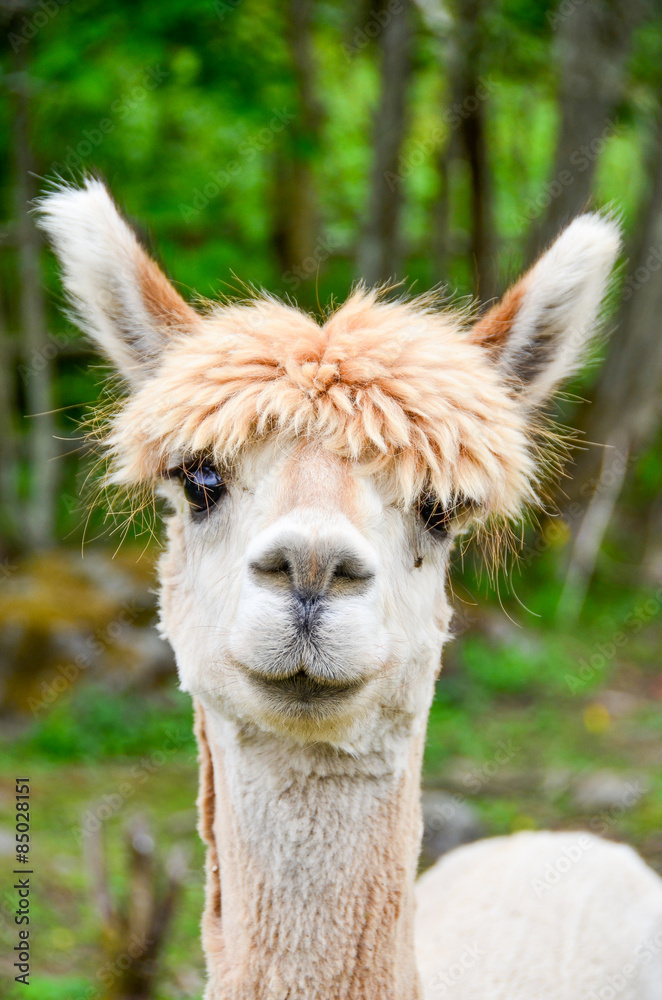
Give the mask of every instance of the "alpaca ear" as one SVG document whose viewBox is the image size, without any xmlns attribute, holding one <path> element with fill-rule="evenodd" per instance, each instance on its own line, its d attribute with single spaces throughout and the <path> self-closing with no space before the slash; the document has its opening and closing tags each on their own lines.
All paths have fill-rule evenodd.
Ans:
<svg viewBox="0 0 662 1000">
<path fill-rule="evenodd" d="M 489 350 L 506 375 L 514 380 L 525 402 L 536 406 L 549 398 L 560 383 L 576 370 L 583 359 L 584 351 L 594 330 L 609 277 L 620 248 L 620 228 L 612 219 L 595 214 L 586 214 L 576 218 L 524 276 L 476 324 L 470 332 L 471 339 Z"/>
<path fill-rule="evenodd" d="M 140 245 L 134 232 L 122 216 L 103 183 L 94 179 L 87 179 L 82 188 L 62 187 L 37 201 L 38 224 L 48 234 L 62 267 L 64 284 L 73 309 L 73 317 L 131 384 L 138 384 L 147 376 L 174 333 L 190 330 L 199 322 L 198 314 L 189 307 Z"/>
</svg>

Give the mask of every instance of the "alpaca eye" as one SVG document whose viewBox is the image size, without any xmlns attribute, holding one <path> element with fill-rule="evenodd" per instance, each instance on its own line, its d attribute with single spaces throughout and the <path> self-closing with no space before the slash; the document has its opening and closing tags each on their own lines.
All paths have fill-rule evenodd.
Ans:
<svg viewBox="0 0 662 1000">
<path fill-rule="evenodd" d="M 215 468 L 208 462 L 198 462 L 184 465 L 177 471 L 183 483 L 185 496 L 192 509 L 192 514 L 208 513 L 219 503 L 226 491 L 226 487 L 221 476 Z"/>
<path fill-rule="evenodd" d="M 451 515 L 453 508 L 445 507 L 432 495 L 428 494 L 420 498 L 418 506 L 418 514 L 426 529 L 441 537 L 446 537 L 450 525 Z"/>
</svg>

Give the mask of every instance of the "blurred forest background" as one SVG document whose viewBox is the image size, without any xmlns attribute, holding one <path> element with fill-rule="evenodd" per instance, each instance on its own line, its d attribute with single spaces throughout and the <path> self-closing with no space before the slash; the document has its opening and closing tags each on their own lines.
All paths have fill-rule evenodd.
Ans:
<svg viewBox="0 0 662 1000">
<path fill-rule="evenodd" d="M 203 987 L 198 925 L 202 896 L 202 853 L 195 830 L 196 767 L 189 701 L 177 692 L 172 657 L 154 631 L 153 569 L 159 538 L 139 529 L 123 542 L 101 509 L 89 515 L 80 499 L 89 462 L 79 424 L 100 393 L 104 366 L 65 318 L 54 264 L 32 222 L 28 203 L 50 180 L 99 171 L 185 294 L 241 295 L 243 282 L 265 287 L 316 311 L 345 297 L 353 281 L 399 279 L 418 292 L 441 282 L 457 296 L 491 301 L 572 216 L 591 206 L 609 206 L 622 218 L 627 239 L 606 322 L 610 337 L 558 405 L 558 419 L 604 447 L 584 446 L 556 498 L 559 511 L 525 527 L 520 565 L 490 585 L 470 557 L 456 566 L 457 641 L 448 648 L 431 720 L 426 767 L 426 859 L 461 839 L 530 827 L 582 826 L 633 844 L 662 871 L 662 467 L 660 456 L 662 367 L 662 5 L 656 0 L 173 0 L 103 3 L 93 0 L 0 1 L 0 576 L 0 854 L 12 868 L 14 776 L 30 773 L 36 878 L 33 985 L 39 1000 L 199 997 Z M 0 885 L 0 937 L 13 946 L 13 895 Z M 7 999 L 21 995 L 4 948 L 0 964 Z"/>
</svg>

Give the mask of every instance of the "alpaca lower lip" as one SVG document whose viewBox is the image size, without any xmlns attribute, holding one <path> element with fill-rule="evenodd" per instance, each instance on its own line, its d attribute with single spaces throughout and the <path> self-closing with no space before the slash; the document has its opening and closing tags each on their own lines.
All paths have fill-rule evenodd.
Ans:
<svg viewBox="0 0 662 1000">
<path fill-rule="evenodd" d="M 274 679 L 261 676 L 253 673 L 252 678 L 267 692 L 304 705 L 308 703 L 318 705 L 324 702 L 330 702 L 348 696 L 362 686 L 362 682 L 335 682 L 321 681 L 313 677 L 304 670 L 300 670 L 295 674 L 285 678 Z"/>
</svg>

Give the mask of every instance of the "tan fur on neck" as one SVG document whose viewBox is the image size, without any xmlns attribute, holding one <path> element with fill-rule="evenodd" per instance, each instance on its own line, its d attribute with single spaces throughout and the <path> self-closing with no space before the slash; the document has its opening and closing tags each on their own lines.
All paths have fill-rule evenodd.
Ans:
<svg viewBox="0 0 662 1000">
<path fill-rule="evenodd" d="M 291 750 L 281 745 L 282 754 L 269 741 L 229 745 L 208 732 L 209 718 L 198 701 L 196 705 L 196 730 L 200 751 L 200 832 L 208 848 L 207 900 L 203 922 L 203 936 L 210 976 L 205 1000 L 421 1000 L 420 986 L 413 958 L 413 886 L 420 832 L 418 785 L 422 739 L 414 739 L 406 765 L 397 775 L 384 768 L 382 773 L 361 775 L 355 766 L 332 761 L 328 766 L 311 751 L 308 762 L 287 763 Z M 262 786 L 251 783 L 258 765 Z"/>
<path fill-rule="evenodd" d="M 203 918 L 203 938 L 207 952 L 213 949 L 213 943 L 219 938 L 221 910 L 221 892 L 218 851 L 214 834 L 214 823 L 216 802 L 213 763 L 205 728 L 204 710 L 198 699 L 194 699 L 195 724 L 194 728 L 198 746 L 199 777 L 198 812 L 198 830 L 203 843 L 207 846 L 206 869 L 207 873 L 205 910 Z"/>
</svg>

